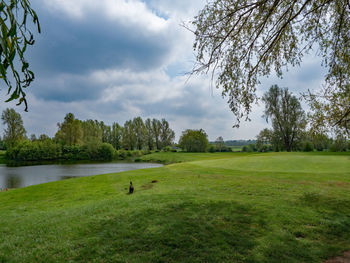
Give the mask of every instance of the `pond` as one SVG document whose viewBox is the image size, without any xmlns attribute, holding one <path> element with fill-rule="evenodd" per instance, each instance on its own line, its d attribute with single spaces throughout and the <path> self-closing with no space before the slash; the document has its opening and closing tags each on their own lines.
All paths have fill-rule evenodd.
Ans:
<svg viewBox="0 0 350 263">
<path fill-rule="evenodd" d="M 49 182 L 56 181 L 78 177 L 90 176 L 92 175 L 112 173 L 120 172 L 139 169 L 161 167 L 161 164 L 147 163 L 94 163 L 92 164 L 73 164 L 67 165 L 63 164 L 55 165 L 42 165 L 30 166 L 12 167 L 8 167 L 5 165 L 0 165 L 0 190 L 6 188 L 17 188 Z"/>
</svg>

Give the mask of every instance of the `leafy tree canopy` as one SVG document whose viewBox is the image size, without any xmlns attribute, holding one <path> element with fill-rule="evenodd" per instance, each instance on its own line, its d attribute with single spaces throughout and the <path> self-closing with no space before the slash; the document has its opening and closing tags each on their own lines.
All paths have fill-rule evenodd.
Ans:
<svg viewBox="0 0 350 263">
<path fill-rule="evenodd" d="M 23 125 L 23 121 L 21 115 L 18 113 L 13 109 L 6 108 L 2 113 L 1 119 L 2 119 L 4 125 L 8 126 L 7 127 L 4 131 L 4 140 L 6 144 L 7 147 L 10 148 L 14 146 L 20 141 L 26 137 L 26 131 Z"/>
<path fill-rule="evenodd" d="M 284 146 L 284 150 L 291 151 L 295 145 L 306 125 L 305 117 L 305 113 L 300 104 L 297 98 L 290 93 L 287 88 L 282 89 L 276 85 L 272 85 L 269 91 L 264 94 L 263 99 L 265 103 L 265 109 L 264 113 L 266 118 L 266 120 L 271 119 L 273 128 L 273 137 L 277 137 L 279 141 L 281 141 Z"/>
<path fill-rule="evenodd" d="M 201 130 L 194 130 L 188 129 L 182 133 L 182 136 L 180 137 L 179 144 L 182 149 L 188 152 L 204 152 L 207 150 L 209 142 L 208 143 L 207 135 L 204 130 L 200 129 Z"/>
<path fill-rule="evenodd" d="M 349 132 L 350 114 L 350 2 L 346 0 L 211 0 L 207 4 L 193 20 L 195 38 L 194 47 L 197 62 L 192 73 L 211 72 L 216 79 L 216 86 L 223 88 L 222 96 L 227 96 L 230 108 L 237 118 L 236 127 L 242 118 L 249 119 L 248 115 L 252 109 L 252 104 L 258 99 L 256 89 L 261 77 L 270 75 L 274 70 L 280 78 L 288 65 L 300 65 L 304 55 L 316 47 L 328 72 L 325 78 L 325 86 L 322 92 L 315 94 L 306 94 L 311 106 L 320 115 L 316 115 L 315 124 L 326 124 L 335 125 Z"/>
<path fill-rule="evenodd" d="M 38 32 L 40 33 L 40 26 L 37 14 L 35 12 L 31 7 L 29 0 L 1 0 L 0 5 L 0 77 L 4 82 L 8 89 L 8 93 L 9 97 L 6 101 L 18 100 L 18 105 L 24 102 L 26 112 L 27 108 L 26 94 L 24 89 L 28 87 L 34 79 L 34 73 L 29 68 L 29 64 L 24 56 L 28 45 L 34 45 L 34 38 L 32 33 L 27 26 L 27 17 L 31 18 L 33 22 L 37 27 Z"/>
</svg>

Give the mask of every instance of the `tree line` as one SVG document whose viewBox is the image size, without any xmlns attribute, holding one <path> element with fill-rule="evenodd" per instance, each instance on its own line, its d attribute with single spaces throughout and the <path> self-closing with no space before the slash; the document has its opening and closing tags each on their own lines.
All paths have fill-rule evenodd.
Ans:
<svg viewBox="0 0 350 263">
<path fill-rule="evenodd" d="M 281 88 L 274 84 L 264 95 L 262 99 L 265 104 L 264 116 L 267 121 L 271 121 L 272 129 L 263 129 L 257 136 L 256 144 L 244 147 L 243 150 L 250 151 L 306 151 L 311 151 L 315 150 L 320 151 L 326 150 L 333 151 L 345 151 L 350 150 L 350 143 L 341 128 L 335 127 L 333 131 L 333 138 L 330 137 L 328 133 L 312 126 L 308 128 L 307 116 L 298 99 L 286 88 Z"/>
<path fill-rule="evenodd" d="M 168 150 L 175 138 L 175 134 L 166 120 L 151 119 L 149 118 L 144 121 L 141 117 L 135 117 L 134 119 L 126 121 L 123 126 L 115 122 L 111 125 L 107 125 L 102 121 L 88 119 L 83 121 L 76 118 L 73 113 L 66 114 L 63 121 L 57 124 L 58 129 L 53 139 L 44 133 L 37 137 L 33 133 L 28 139 L 22 120 L 21 115 L 13 109 L 5 109 L 2 114 L 2 121 L 6 126 L 2 140 L 0 137 L 0 146 L 8 151 L 6 153 L 8 159 L 24 161 L 45 160 L 55 160 L 59 159 L 70 160 L 99 160 L 124 159 L 133 155 L 140 155 L 148 151 L 157 150 Z"/>
</svg>

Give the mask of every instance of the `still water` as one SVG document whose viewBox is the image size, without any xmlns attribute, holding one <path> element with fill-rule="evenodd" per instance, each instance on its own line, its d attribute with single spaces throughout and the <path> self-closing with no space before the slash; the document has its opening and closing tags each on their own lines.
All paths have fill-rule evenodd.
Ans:
<svg viewBox="0 0 350 263">
<path fill-rule="evenodd" d="M 4 165 L 0 165 L 0 190 L 6 188 L 17 188 L 49 182 L 62 180 L 71 178 L 95 175 L 100 174 L 113 173 L 132 170 L 148 168 L 161 167 L 161 164 L 145 163 L 99 163 L 95 164 L 91 164 L 51 165 L 24 166 L 18 167 L 8 167 Z"/>
</svg>

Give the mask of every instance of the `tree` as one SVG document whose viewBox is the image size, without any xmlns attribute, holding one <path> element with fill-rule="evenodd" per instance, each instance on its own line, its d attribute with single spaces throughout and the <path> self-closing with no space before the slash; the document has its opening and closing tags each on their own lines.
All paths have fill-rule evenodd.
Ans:
<svg viewBox="0 0 350 263">
<path fill-rule="evenodd" d="M 24 56 L 28 45 L 34 45 L 34 38 L 32 33 L 27 26 L 27 18 L 30 17 L 35 25 L 37 25 L 37 29 L 40 34 L 40 26 L 37 14 L 35 12 L 30 6 L 30 2 L 27 0 L 12 0 L 10 1 L 0 0 L 0 15 L 1 33 L 0 38 L 1 42 L 0 51 L 0 77 L 5 83 L 8 88 L 8 93 L 10 96 L 6 101 L 18 100 L 18 105 L 24 102 L 25 106 L 25 111 L 27 111 L 27 107 L 26 94 L 23 90 L 29 86 L 34 79 L 34 73 L 29 68 L 29 64 Z M 15 85 L 10 82 L 14 79 Z M 21 66 L 20 71 L 16 68 Z"/>
<path fill-rule="evenodd" d="M 168 122 L 164 119 L 161 120 L 160 131 L 160 144 L 162 149 L 163 149 L 168 146 L 171 146 L 175 137 L 175 133 L 170 127 Z"/>
<path fill-rule="evenodd" d="M 136 135 L 134 129 L 133 121 L 129 120 L 125 122 L 123 129 L 123 133 L 122 140 L 123 148 L 127 150 L 134 150 L 136 145 Z"/>
<path fill-rule="evenodd" d="M 155 138 L 153 130 L 152 125 L 151 119 L 147 118 L 145 122 L 145 137 L 147 146 L 149 150 L 153 150 L 155 142 Z"/>
<path fill-rule="evenodd" d="M 99 121 L 95 120 L 95 121 L 90 119 L 89 120 L 83 121 L 81 123 L 82 130 L 83 134 L 83 138 L 82 139 L 84 143 L 97 142 L 102 142 L 103 132 L 100 126 L 100 125 Z"/>
<path fill-rule="evenodd" d="M 59 129 L 58 130 L 55 136 L 56 139 L 66 145 L 72 146 L 73 145 L 82 143 L 83 135 L 83 130 L 81 126 L 81 121 L 75 118 L 74 114 L 70 113 L 67 113 L 65 117 L 63 123 L 58 123 L 57 125 Z"/>
<path fill-rule="evenodd" d="M 111 134 L 111 143 L 114 148 L 118 150 L 121 149 L 122 142 L 122 138 L 123 130 L 121 126 L 117 123 L 113 123 L 112 125 Z"/>
<path fill-rule="evenodd" d="M 220 152 L 222 151 L 222 150 L 225 146 L 225 144 L 222 136 L 219 136 L 216 140 L 215 142 L 216 150 Z"/>
<path fill-rule="evenodd" d="M 269 144 L 272 144 L 273 146 L 273 131 L 269 129 L 265 128 L 257 135 L 256 140 L 256 147 L 258 151 L 263 151 L 267 150 L 267 147 L 265 147 Z"/>
<path fill-rule="evenodd" d="M 193 31 L 195 35 L 194 49 L 197 63 L 194 67 L 192 73 L 212 72 L 212 78 L 216 77 L 216 86 L 223 88 L 222 96 L 228 96 L 228 103 L 231 110 L 237 118 L 236 127 L 242 118 L 248 119 L 254 102 L 258 100 L 256 90 L 260 77 L 269 76 L 274 70 L 278 77 L 282 77 L 283 72 L 289 66 L 300 65 L 304 55 L 316 47 L 324 65 L 328 70 L 325 80 L 325 89 L 319 94 L 310 93 L 305 94 L 316 114 L 317 123 L 337 125 L 349 132 L 350 114 L 350 5 L 348 0 L 277 0 L 273 1 L 265 0 L 213 0 L 208 2 L 195 18 L 192 23 L 194 27 Z"/>
<path fill-rule="evenodd" d="M 288 152 L 292 150 L 298 137 L 306 126 L 305 114 L 297 98 L 290 93 L 287 88 L 281 89 L 276 84 L 270 87 L 269 91 L 265 93 L 262 99 L 265 103 L 265 109 L 264 113 L 267 121 L 271 118 L 273 129 L 274 135 L 278 137 L 283 143 L 284 147 Z"/>
<path fill-rule="evenodd" d="M 145 130 L 145 126 L 141 117 L 137 117 L 133 119 L 133 126 L 135 134 L 136 142 L 136 146 L 138 150 L 142 150 L 144 146 L 145 142 L 145 135 L 146 131 Z"/>
<path fill-rule="evenodd" d="M 160 138 L 161 122 L 159 120 L 155 119 L 153 119 L 152 122 L 152 126 L 155 142 L 157 151 L 158 150 L 162 149 L 161 148 L 160 142 Z"/>
<path fill-rule="evenodd" d="M 180 137 L 179 144 L 182 149 L 188 152 L 204 152 L 207 150 L 209 142 L 208 143 L 207 135 L 204 130 L 200 129 L 201 130 L 192 130 L 188 129 L 182 133 L 182 136 Z"/>
<path fill-rule="evenodd" d="M 23 121 L 21 115 L 18 113 L 13 109 L 11 109 L 7 108 L 7 109 L 3 111 L 1 119 L 2 119 L 4 125 L 7 125 L 7 127 L 4 131 L 4 140 L 7 148 L 9 148 L 13 147 L 20 141 L 26 137 L 26 131 L 23 125 Z"/>
</svg>

